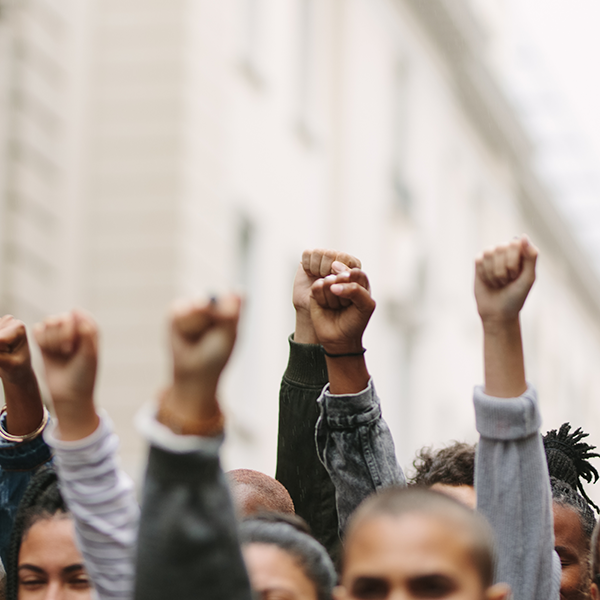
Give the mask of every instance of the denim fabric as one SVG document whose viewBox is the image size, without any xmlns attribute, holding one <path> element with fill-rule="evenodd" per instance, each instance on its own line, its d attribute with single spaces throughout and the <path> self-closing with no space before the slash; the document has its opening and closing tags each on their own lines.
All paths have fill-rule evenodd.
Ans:
<svg viewBox="0 0 600 600">
<path fill-rule="evenodd" d="M 328 384 L 318 400 L 321 412 L 316 429 L 316 443 L 320 459 L 326 468 L 335 486 L 340 533 L 343 534 L 349 517 L 363 500 L 379 489 L 391 486 L 406 486 L 406 480 L 403 472 L 396 459 L 394 443 L 389 429 L 382 416 L 379 400 L 371 379 L 367 388 L 358 394 L 344 395 L 330 395 Z"/>
<path fill-rule="evenodd" d="M 320 413 L 317 401 L 328 380 L 325 358 L 320 345 L 295 343 L 290 335 L 289 341 L 290 347 L 289 362 L 281 383 L 279 401 L 279 421 L 276 477 L 290 493 L 297 514 L 307 521 L 316 539 L 327 549 L 335 564 L 339 562 L 341 551 L 341 544 L 338 534 L 338 522 L 334 486 L 326 470 L 320 462 L 315 445 L 315 426 Z"/>
<path fill-rule="evenodd" d="M 37 468 L 51 459 L 51 451 L 44 441 L 41 435 L 32 440 L 21 443 L 13 443 L 0 438 L 0 558 L 5 565 L 13 522 L 18 506 L 28 484 Z M 1 426 L 5 427 L 5 422 L 2 422 Z"/>
</svg>

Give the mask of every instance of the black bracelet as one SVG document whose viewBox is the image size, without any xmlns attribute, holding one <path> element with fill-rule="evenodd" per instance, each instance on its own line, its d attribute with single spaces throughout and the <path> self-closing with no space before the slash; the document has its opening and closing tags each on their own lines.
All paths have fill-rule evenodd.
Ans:
<svg viewBox="0 0 600 600">
<path fill-rule="evenodd" d="M 338 354 L 333 354 L 328 352 L 322 347 L 321 346 L 323 354 L 327 357 L 334 358 L 351 357 L 355 357 L 362 356 L 365 354 L 366 350 L 364 347 L 360 352 L 346 353 Z"/>
</svg>

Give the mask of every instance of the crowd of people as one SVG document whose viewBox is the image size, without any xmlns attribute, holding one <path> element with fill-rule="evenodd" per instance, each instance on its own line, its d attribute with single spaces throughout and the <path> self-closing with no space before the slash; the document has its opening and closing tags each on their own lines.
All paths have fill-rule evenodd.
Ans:
<svg viewBox="0 0 600 600">
<path fill-rule="evenodd" d="M 25 324 L 8 315 L 0 319 L 0 371 L 6 404 L 0 415 L 0 557 L 5 570 L 3 593 L 8 600 L 58 599 L 181 600 L 384 600 L 415 599 L 496 600 L 600 600 L 600 536 L 593 504 L 582 485 L 599 479 L 592 459 L 599 457 L 581 429 L 564 424 L 541 436 L 541 417 L 535 389 L 526 380 L 519 315 L 535 280 L 537 250 L 525 235 L 484 252 L 475 263 L 475 297 L 483 329 L 485 384 L 474 388 L 475 424 L 480 437 L 476 446 L 458 442 L 439 448 L 422 448 L 416 455 L 413 477 L 407 477 L 397 461 L 392 436 L 384 420 L 375 386 L 366 365 L 363 335 L 376 306 L 360 260 L 341 251 L 305 250 L 292 287 L 297 326 L 289 339 L 289 361 L 280 386 L 276 477 L 246 469 L 222 473 L 219 460 L 225 422 L 218 400 L 219 380 L 234 347 L 242 301 L 237 295 L 175 302 L 169 313 L 172 382 L 138 416 L 137 425 L 151 446 L 141 500 L 137 500 L 134 484 L 118 465 L 118 441 L 108 415 L 94 404 L 94 391 L 99 350 L 98 328 L 92 316 L 81 310 L 50 317 L 34 327 L 32 334 L 41 351 L 54 417 L 44 407 L 33 367 Z"/>
</svg>

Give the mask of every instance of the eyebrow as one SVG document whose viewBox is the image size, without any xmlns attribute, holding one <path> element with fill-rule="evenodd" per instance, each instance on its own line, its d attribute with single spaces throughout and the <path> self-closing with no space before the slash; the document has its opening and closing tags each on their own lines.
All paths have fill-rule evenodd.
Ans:
<svg viewBox="0 0 600 600">
<path fill-rule="evenodd" d="M 77 564 L 70 565 L 61 570 L 63 573 L 68 574 L 82 570 L 85 570 L 85 566 L 81 563 L 75 563 Z M 45 570 L 37 566 L 29 564 L 24 564 L 18 566 L 18 571 L 25 569 L 41 574 L 45 574 L 46 572 Z"/>
</svg>

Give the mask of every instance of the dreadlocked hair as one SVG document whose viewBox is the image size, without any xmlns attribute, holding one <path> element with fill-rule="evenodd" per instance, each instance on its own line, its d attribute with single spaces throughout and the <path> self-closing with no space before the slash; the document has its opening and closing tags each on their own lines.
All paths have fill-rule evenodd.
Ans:
<svg viewBox="0 0 600 600">
<path fill-rule="evenodd" d="M 600 454 L 592 452 L 596 447 L 581 441 L 589 435 L 579 428 L 570 433 L 571 425 L 568 423 L 564 423 L 559 430 L 551 430 L 543 438 L 550 476 L 567 483 L 582 496 L 584 500 L 598 512 L 600 510 L 587 495 L 583 487 L 582 479 L 588 483 L 595 483 L 599 478 L 599 474 L 595 467 L 589 463 L 589 459 L 600 456 Z"/>
<path fill-rule="evenodd" d="M 459 442 L 455 442 L 448 446 L 437 450 L 430 447 L 424 447 L 418 453 L 413 463 L 415 473 L 409 483 L 429 487 L 437 483 L 454 486 L 468 485 L 466 486 L 474 486 L 475 454 L 475 445 Z"/>
<path fill-rule="evenodd" d="M 39 521 L 60 514 L 67 514 L 68 510 L 59 490 L 57 475 L 53 468 L 48 465 L 40 468 L 32 478 L 26 489 L 18 507 L 11 534 L 6 567 L 6 600 L 18 600 L 18 562 L 22 539 L 33 525 Z"/>
</svg>

